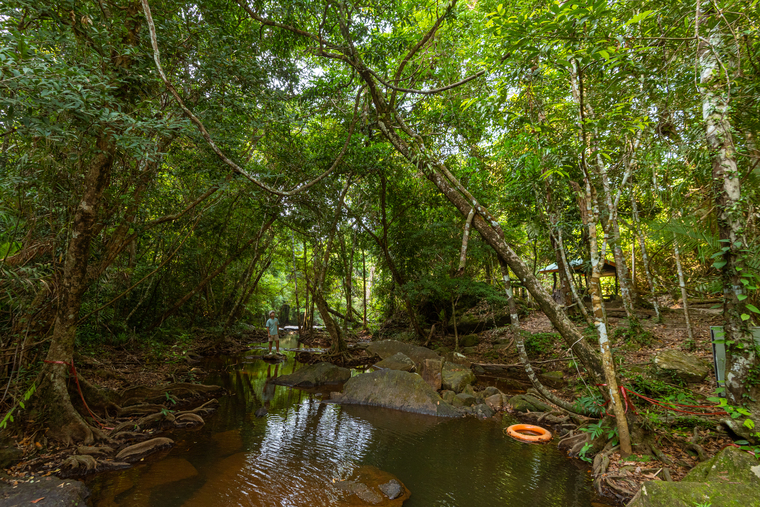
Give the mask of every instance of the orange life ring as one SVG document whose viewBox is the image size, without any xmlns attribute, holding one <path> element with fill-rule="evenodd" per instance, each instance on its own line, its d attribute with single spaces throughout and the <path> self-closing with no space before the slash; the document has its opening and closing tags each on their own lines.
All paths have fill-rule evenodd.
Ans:
<svg viewBox="0 0 760 507">
<path fill-rule="evenodd" d="M 516 424 L 508 427 L 506 431 L 509 436 L 518 440 L 534 443 L 544 443 L 550 441 L 552 438 L 552 434 L 544 428 L 538 426 L 523 424 Z"/>
</svg>

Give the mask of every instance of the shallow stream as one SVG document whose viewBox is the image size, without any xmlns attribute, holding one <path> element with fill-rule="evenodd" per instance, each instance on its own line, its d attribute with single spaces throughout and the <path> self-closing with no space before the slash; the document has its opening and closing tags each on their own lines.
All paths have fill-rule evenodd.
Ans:
<svg viewBox="0 0 760 507">
<path fill-rule="evenodd" d="M 334 505 L 328 483 L 346 478 L 356 469 L 368 464 L 395 475 L 413 492 L 405 507 L 521 507 L 565 507 L 597 505 L 587 467 L 563 455 L 554 445 L 521 444 L 502 435 L 504 423 L 492 420 L 483 421 L 472 418 L 443 419 L 372 407 L 321 404 L 322 394 L 275 385 L 268 381 L 279 375 L 288 374 L 302 366 L 294 360 L 295 352 L 286 350 L 287 362 L 273 366 L 259 359 L 246 359 L 260 351 L 209 361 L 203 367 L 212 372 L 205 381 L 223 386 L 230 394 L 221 398 L 218 410 L 206 418 L 206 426 L 194 431 L 175 431 L 171 436 L 177 445 L 160 456 L 152 456 L 131 469 L 99 475 L 89 481 L 94 507 L 159 507 L 230 506 L 269 507 L 317 507 Z M 287 349 L 298 348 L 294 337 L 280 343 Z M 264 406 L 268 413 L 258 418 L 255 413 Z"/>
</svg>

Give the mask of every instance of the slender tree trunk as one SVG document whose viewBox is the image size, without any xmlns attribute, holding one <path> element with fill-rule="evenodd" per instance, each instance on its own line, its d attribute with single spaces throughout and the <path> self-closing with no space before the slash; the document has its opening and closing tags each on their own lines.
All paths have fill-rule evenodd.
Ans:
<svg viewBox="0 0 760 507">
<path fill-rule="evenodd" d="M 588 312 L 582 299 L 579 295 L 574 280 L 570 266 L 567 260 L 563 242 L 562 233 L 562 229 L 557 229 L 558 233 L 557 238 L 558 247 L 560 254 L 562 267 L 565 270 L 566 276 L 570 282 L 570 287 L 574 298 L 586 322 L 590 326 L 594 327 L 594 322 Z"/>
<path fill-rule="evenodd" d="M 464 271 L 466 266 L 466 256 L 468 245 L 469 239 L 472 220 L 476 211 L 473 207 L 468 214 L 465 224 L 463 233 L 461 250 L 460 255 L 459 266 L 457 272 L 457 276 L 461 275 Z"/>
<path fill-rule="evenodd" d="M 518 313 L 513 294 L 508 265 L 503 260 L 499 259 L 499 263 L 505 288 L 508 300 L 508 304 L 510 313 L 510 320 L 511 327 L 519 333 L 520 326 Z"/>
<path fill-rule="evenodd" d="M 366 258 L 364 249 L 362 249 L 362 269 L 363 291 L 363 330 L 366 331 L 367 329 L 367 290 L 366 267 Z"/>
<path fill-rule="evenodd" d="M 291 236 L 292 242 L 292 252 L 293 270 L 294 286 L 295 290 L 296 312 L 296 320 L 298 328 L 298 332 L 299 338 L 301 335 L 300 307 L 298 292 L 298 277 L 296 261 L 295 248 L 295 240 L 294 235 Z"/>
<path fill-rule="evenodd" d="M 679 282 L 679 285 L 682 297 L 683 307 L 686 327 L 689 341 L 693 347 L 694 341 L 693 331 L 690 320 L 688 304 L 688 298 L 684 275 L 681 262 L 679 248 L 677 239 L 674 234 L 674 254 Z"/>
<path fill-rule="evenodd" d="M 634 234 L 638 237 L 645 274 L 650 289 L 651 299 L 656 315 L 657 322 L 661 322 L 662 318 L 659 305 L 656 294 L 656 281 L 652 274 L 648 254 L 645 238 L 641 230 L 641 226 L 639 218 L 636 199 L 632 187 L 631 194 L 632 218 L 634 229 Z"/>
<path fill-rule="evenodd" d="M 607 323 L 600 283 L 600 279 L 606 251 L 606 242 L 603 241 L 600 249 L 597 238 L 597 219 L 599 215 L 592 186 L 587 177 L 585 193 L 581 203 L 581 217 L 589 232 L 591 263 L 592 268 L 589 289 L 592 299 L 594 322 L 597 331 L 602 357 L 602 364 L 610 401 L 614 413 L 620 441 L 621 454 L 626 457 L 632 453 L 632 449 L 627 419 L 618 386 L 613 357 L 611 351 L 607 327 Z M 575 191 L 581 191 L 578 186 Z"/>
</svg>

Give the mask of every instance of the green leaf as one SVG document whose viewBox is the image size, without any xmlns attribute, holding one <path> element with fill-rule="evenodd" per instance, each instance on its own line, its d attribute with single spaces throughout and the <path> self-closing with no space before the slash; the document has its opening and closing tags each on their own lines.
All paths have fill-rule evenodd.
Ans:
<svg viewBox="0 0 760 507">
<path fill-rule="evenodd" d="M 717 269 L 720 269 L 724 267 L 727 263 L 727 261 L 723 260 L 722 261 L 718 261 L 714 262 L 713 267 Z"/>
<path fill-rule="evenodd" d="M 756 313 L 760 314 L 760 309 L 759 309 L 754 305 L 750 304 L 746 304 L 746 308 L 755 313 Z"/>
<path fill-rule="evenodd" d="M 748 296 L 743 294 L 740 294 L 736 296 L 739 301 L 742 301 L 748 298 Z"/>
<path fill-rule="evenodd" d="M 742 314 L 741 315 L 741 319 L 742 321 L 746 321 L 750 319 L 750 315 L 744 313 Z"/>
</svg>

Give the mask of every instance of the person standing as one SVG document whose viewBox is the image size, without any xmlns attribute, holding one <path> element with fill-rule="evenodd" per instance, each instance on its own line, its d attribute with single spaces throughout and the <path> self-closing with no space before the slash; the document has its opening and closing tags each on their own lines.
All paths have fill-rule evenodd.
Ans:
<svg viewBox="0 0 760 507">
<path fill-rule="evenodd" d="M 268 329 L 268 333 L 269 355 L 272 351 L 272 342 L 274 341 L 276 344 L 276 351 L 279 355 L 279 336 L 278 332 L 279 322 L 276 316 L 275 311 L 270 311 L 269 318 L 266 322 L 266 326 Z"/>
</svg>

